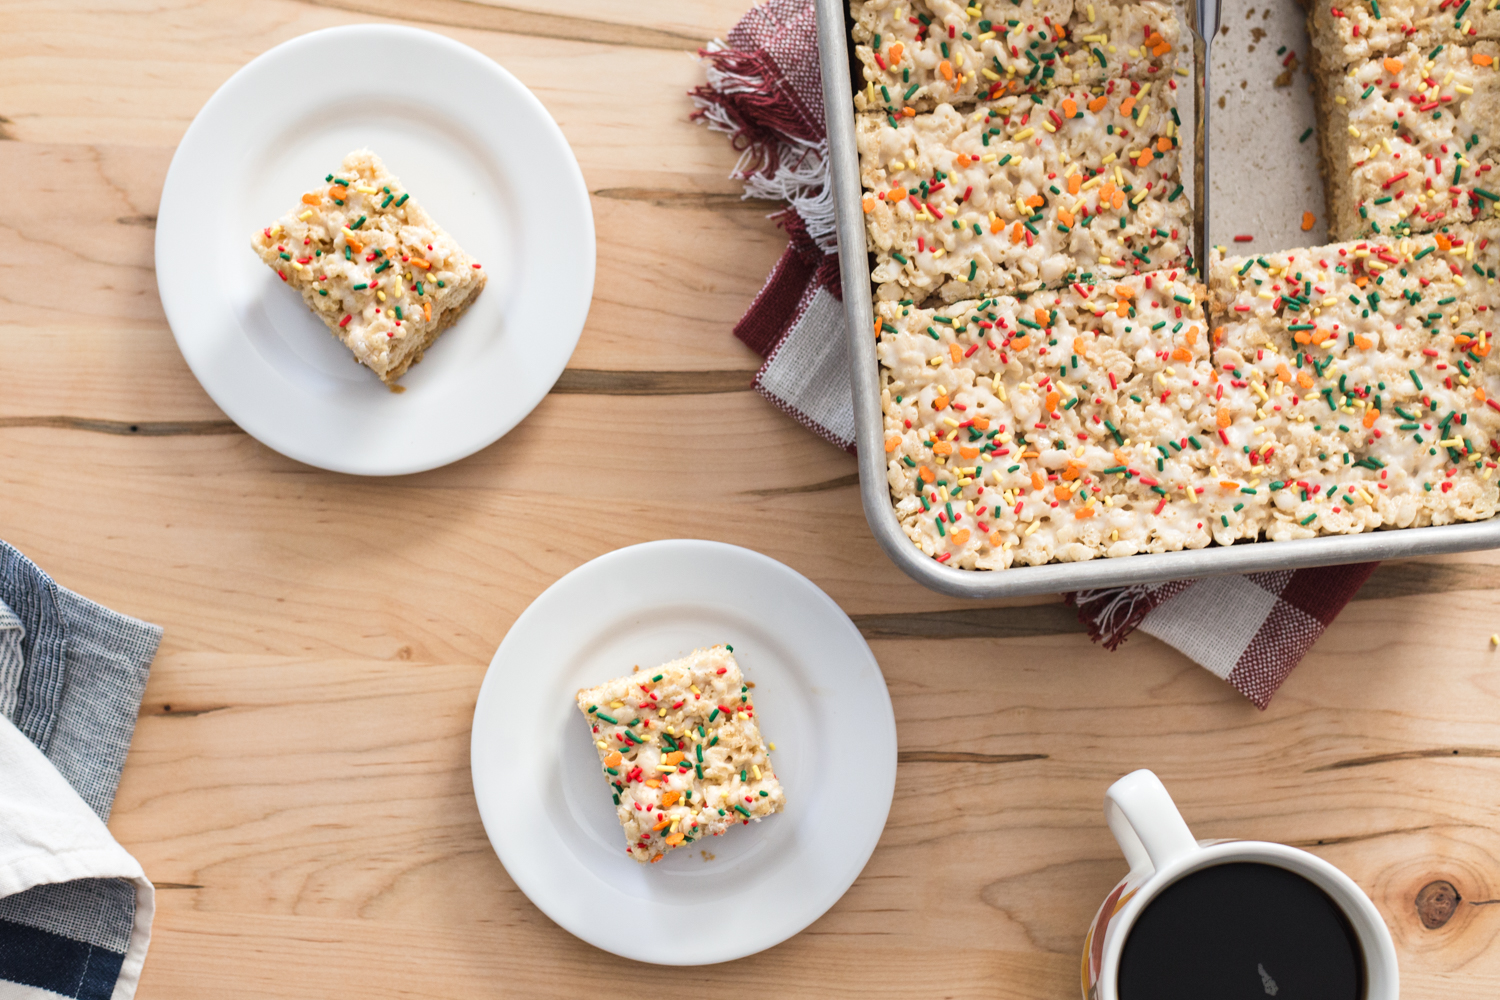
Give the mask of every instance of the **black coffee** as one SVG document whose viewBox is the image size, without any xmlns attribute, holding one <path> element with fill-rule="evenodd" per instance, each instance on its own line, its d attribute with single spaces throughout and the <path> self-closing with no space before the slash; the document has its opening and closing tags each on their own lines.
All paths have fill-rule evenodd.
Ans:
<svg viewBox="0 0 1500 1000">
<path fill-rule="evenodd" d="M 1317 885 L 1287 870 L 1260 863 L 1230 863 L 1199 870 L 1170 885 L 1148 904 L 1125 940 L 1118 981 L 1120 1000 L 1360 1000 L 1364 995 L 1364 961 L 1355 933 L 1341 910 Z"/>
</svg>

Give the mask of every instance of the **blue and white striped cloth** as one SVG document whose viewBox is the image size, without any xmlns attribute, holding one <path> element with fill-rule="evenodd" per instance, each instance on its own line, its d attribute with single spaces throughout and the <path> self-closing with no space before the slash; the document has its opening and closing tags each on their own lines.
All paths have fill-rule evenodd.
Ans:
<svg viewBox="0 0 1500 1000">
<path fill-rule="evenodd" d="M 161 628 L 113 612 L 60 586 L 12 546 L 0 541 L 0 1000 L 54 1000 L 59 996 L 90 1000 L 129 1000 L 134 996 L 149 939 L 155 892 L 138 865 L 113 839 L 105 826 L 128 751 L 150 666 L 162 634 Z"/>
</svg>

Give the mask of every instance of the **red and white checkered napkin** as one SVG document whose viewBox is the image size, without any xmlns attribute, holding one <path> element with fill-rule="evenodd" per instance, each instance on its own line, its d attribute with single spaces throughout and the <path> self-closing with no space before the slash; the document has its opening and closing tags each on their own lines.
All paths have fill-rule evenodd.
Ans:
<svg viewBox="0 0 1500 1000">
<path fill-rule="evenodd" d="M 742 156 L 732 176 L 745 184 L 746 197 L 781 199 L 789 206 L 773 215 L 789 236 L 789 245 L 733 333 L 766 360 L 753 381 L 756 391 L 819 436 L 850 452 L 856 447 L 831 186 L 828 179 L 827 151 L 813 0 L 774 0 L 751 9 L 722 42 L 712 42 L 700 52 L 707 65 L 707 83 L 693 91 L 694 118 L 727 135 Z M 1181 581 L 1069 594 L 1092 638 L 1112 650 L 1137 628 L 1166 642 L 1229 683 L 1262 709 L 1306 651 L 1370 575 L 1376 563 Z"/>
</svg>

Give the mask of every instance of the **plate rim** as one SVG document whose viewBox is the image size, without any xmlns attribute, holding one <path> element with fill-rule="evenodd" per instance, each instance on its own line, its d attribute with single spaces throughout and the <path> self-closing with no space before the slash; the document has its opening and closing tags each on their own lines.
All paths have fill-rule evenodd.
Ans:
<svg viewBox="0 0 1500 1000">
<path fill-rule="evenodd" d="M 253 57 L 219 85 L 193 118 L 174 150 L 159 198 L 153 251 L 158 297 L 178 350 L 201 387 L 223 414 L 264 447 L 306 465 L 341 474 L 375 477 L 407 475 L 444 467 L 475 454 L 504 437 L 530 415 L 554 387 L 574 353 L 590 314 L 597 275 L 597 239 L 592 200 L 576 155 L 558 123 L 538 97 L 521 80 L 487 54 L 439 32 L 398 24 L 359 23 L 315 29 L 292 37 Z M 392 459 L 383 451 L 365 452 L 355 461 L 304 446 L 268 424 L 255 406 L 227 400 L 230 395 L 203 357 L 195 357 L 194 341 L 204 338 L 190 319 L 191 306 L 177 298 L 188 293 L 174 285 L 178 269 L 160 266 L 173 255 L 168 245 L 177 226 L 178 206 L 193 169 L 184 158 L 204 155 L 195 148 L 224 105 L 246 84 L 247 77 L 273 61 L 294 57 L 310 46 L 348 44 L 378 36 L 428 45 L 495 77 L 515 94 L 538 128 L 554 138 L 565 169 L 553 176 L 579 208 L 578 241 L 582 259 L 570 262 L 569 280 L 580 307 L 575 324 L 550 328 L 548 335 L 558 343 L 558 363 L 545 365 L 524 392 L 509 392 L 510 398 L 522 401 L 510 416 L 471 436 L 454 436 L 434 442 L 417 455 Z M 222 313 L 230 307 L 220 301 L 206 308 Z"/>
<path fill-rule="evenodd" d="M 506 632 L 488 666 L 476 700 L 470 738 L 470 777 L 481 821 L 492 850 L 517 888 L 554 923 L 593 947 L 641 963 L 695 966 L 721 963 L 747 957 L 783 943 L 822 917 L 846 894 L 868 864 L 886 827 L 894 797 L 897 768 L 897 729 L 888 686 L 872 649 L 844 610 L 815 582 L 786 564 L 754 549 L 709 539 L 673 538 L 638 543 L 612 550 L 583 563 L 556 579 L 531 601 Z M 677 558 L 693 556 L 713 558 L 749 559 L 789 579 L 799 581 L 848 636 L 854 639 L 878 682 L 871 689 L 878 693 L 881 711 L 879 740 L 889 752 L 867 758 L 878 766 L 879 821 L 848 856 L 857 856 L 858 864 L 850 866 L 847 880 L 837 880 L 825 900 L 761 937 L 697 955 L 672 954 L 669 958 L 648 957 L 624 950 L 605 939 L 594 926 L 585 926 L 560 914 L 545 889 L 547 877 L 534 868 L 507 864 L 495 831 L 505 825 L 490 819 L 480 787 L 481 717 L 496 685 L 501 685 L 496 668 L 514 636 L 548 611 L 542 607 L 550 594 L 555 600 L 561 587 L 577 574 L 607 571 L 610 566 L 659 551 Z"/>
</svg>

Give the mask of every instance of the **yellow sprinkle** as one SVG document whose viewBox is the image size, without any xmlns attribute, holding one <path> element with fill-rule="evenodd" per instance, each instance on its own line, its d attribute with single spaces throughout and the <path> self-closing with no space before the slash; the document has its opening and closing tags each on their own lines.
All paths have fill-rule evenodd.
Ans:
<svg viewBox="0 0 1500 1000">
<path fill-rule="evenodd" d="M 998 74 L 987 68 L 982 68 L 981 71 L 986 78 L 991 81 L 998 81 L 1000 78 Z"/>
<path fill-rule="evenodd" d="M 757 765 L 752 764 L 751 769 L 755 780 L 759 781 L 762 777 L 761 771 Z"/>
<path fill-rule="evenodd" d="M 1464 442 L 1462 438 L 1450 438 L 1450 439 L 1439 441 L 1439 447 L 1449 448 L 1464 447 Z"/>
<path fill-rule="evenodd" d="M 1018 142 L 1023 141 L 1031 137 L 1035 131 L 1033 127 L 1028 127 L 1013 135 L 1012 140 Z"/>
<path fill-rule="evenodd" d="M 384 292 L 377 290 L 377 295 L 380 301 L 386 301 L 386 296 Z"/>
<path fill-rule="evenodd" d="M 989 163 L 993 162 L 997 159 L 997 155 L 993 153 L 982 155 L 981 162 L 985 163 Z"/>
<path fill-rule="evenodd" d="M 299 215 L 298 218 L 301 221 L 305 221 L 311 217 L 313 212 L 310 208 Z"/>
<path fill-rule="evenodd" d="M 607 745 L 605 741 L 601 740 L 596 741 L 596 746 L 601 749 L 607 749 Z"/>
<path fill-rule="evenodd" d="M 361 193 L 373 195 L 377 193 L 377 189 L 373 187 L 360 185 L 355 185 L 355 190 Z"/>
<path fill-rule="evenodd" d="M 657 771 L 666 772 L 672 772 L 677 769 L 677 765 L 658 763 L 655 767 Z"/>
<path fill-rule="evenodd" d="M 769 744 L 769 748 L 772 752 L 776 750 L 776 744 L 773 742 Z"/>
<path fill-rule="evenodd" d="M 1500 647 L 1500 634 L 1492 634 L 1490 641 L 1492 647 Z"/>
<path fill-rule="evenodd" d="M 1043 128 L 1050 133 L 1055 133 L 1057 128 L 1049 122 L 1044 121 L 1042 124 Z"/>
<path fill-rule="evenodd" d="M 1115 161 L 1117 157 L 1114 152 L 1110 152 L 1101 160 L 1102 164 L 1107 165 Z"/>
<path fill-rule="evenodd" d="M 1355 138 L 1361 138 L 1361 132 L 1352 124 L 1348 126 L 1348 133 Z"/>
<path fill-rule="evenodd" d="M 1023 534 L 1026 538 L 1040 528 L 1041 524 L 1039 520 L 1032 523 Z"/>
<path fill-rule="evenodd" d="M 1095 23 L 1096 19 L 1094 5 L 1091 3 L 1087 5 L 1087 15 L 1089 23 Z"/>
</svg>

